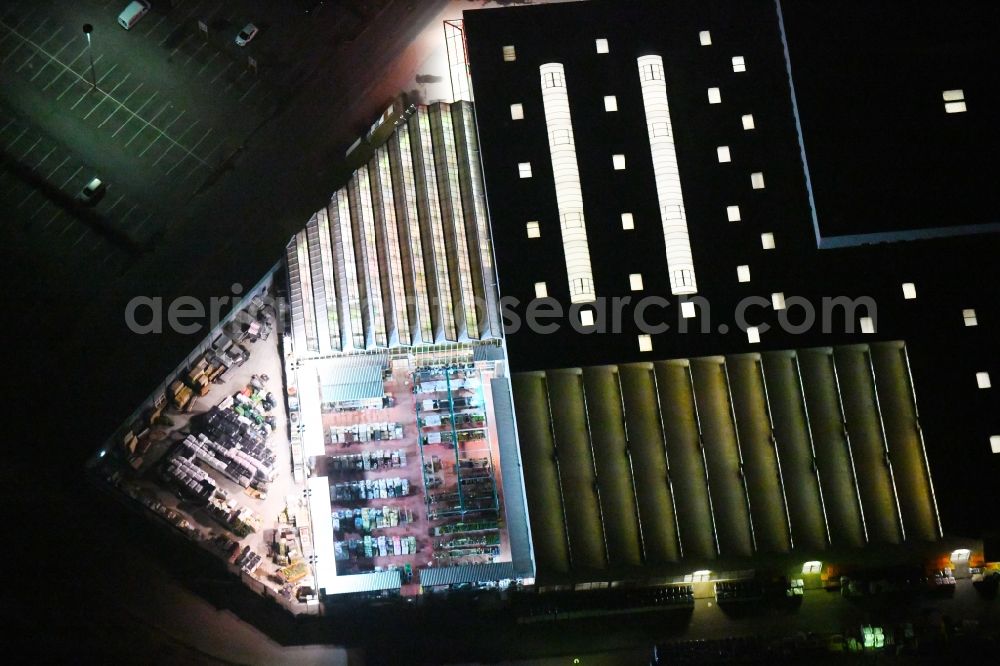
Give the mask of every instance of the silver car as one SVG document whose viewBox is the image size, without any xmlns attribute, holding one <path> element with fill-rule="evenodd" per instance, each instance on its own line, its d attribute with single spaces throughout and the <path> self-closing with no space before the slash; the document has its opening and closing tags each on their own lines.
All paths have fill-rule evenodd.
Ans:
<svg viewBox="0 0 1000 666">
<path fill-rule="evenodd" d="M 259 28 L 252 23 L 248 23 L 244 27 L 237 35 L 235 39 L 236 45 L 242 47 L 249 43 L 259 32 Z"/>
</svg>

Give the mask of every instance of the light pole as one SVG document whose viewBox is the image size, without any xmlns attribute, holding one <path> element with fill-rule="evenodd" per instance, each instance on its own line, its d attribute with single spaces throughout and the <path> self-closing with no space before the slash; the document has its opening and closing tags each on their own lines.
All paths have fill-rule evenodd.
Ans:
<svg viewBox="0 0 1000 666">
<path fill-rule="evenodd" d="M 96 90 L 96 76 L 92 51 L 91 34 L 93 27 L 91 24 L 87 23 L 83 25 L 83 31 L 87 39 L 89 60 L 92 77 L 92 90 Z"/>
</svg>

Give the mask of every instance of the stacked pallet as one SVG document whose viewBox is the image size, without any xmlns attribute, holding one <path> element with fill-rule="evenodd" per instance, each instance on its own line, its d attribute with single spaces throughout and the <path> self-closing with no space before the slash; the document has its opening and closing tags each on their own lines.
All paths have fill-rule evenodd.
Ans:
<svg viewBox="0 0 1000 666">
<path fill-rule="evenodd" d="M 169 400 L 173 407 L 182 412 L 190 403 L 193 396 L 193 392 L 191 388 L 186 385 L 180 380 L 175 380 L 168 387 Z"/>
<path fill-rule="evenodd" d="M 196 393 L 200 396 L 208 394 L 210 381 L 206 371 L 208 368 L 208 362 L 206 356 L 202 355 L 192 366 L 188 372 L 183 377 L 184 383 Z"/>
</svg>

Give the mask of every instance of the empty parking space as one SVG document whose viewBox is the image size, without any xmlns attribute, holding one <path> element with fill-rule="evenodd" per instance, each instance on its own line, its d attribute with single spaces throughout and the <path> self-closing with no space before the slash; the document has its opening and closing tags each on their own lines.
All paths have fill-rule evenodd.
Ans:
<svg viewBox="0 0 1000 666">
<path fill-rule="evenodd" d="M 91 179 L 99 175 L 97 170 L 70 153 L 56 141 L 13 115 L 0 111 L 0 153 L 4 155 L 3 167 L 0 171 L 0 201 L 5 202 L 5 234 L 16 234 L 19 245 L 44 247 L 46 252 L 75 260 L 86 259 L 102 264 L 126 256 L 135 249 L 127 240 L 141 242 L 151 231 L 152 212 L 111 187 L 104 199 L 91 209 L 81 211 L 72 200 Z M 124 235 L 120 238 L 106 232 L 110 230 Z"/>
</svg>

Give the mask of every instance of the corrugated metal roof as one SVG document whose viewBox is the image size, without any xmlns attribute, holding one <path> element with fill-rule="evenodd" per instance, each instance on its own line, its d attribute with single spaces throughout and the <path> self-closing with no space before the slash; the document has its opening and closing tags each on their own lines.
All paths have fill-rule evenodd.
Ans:
<svg viewBox="0 0 1000 666">
<path fill-rule="evenodd" d="M 354 593 L 375 592 L 385 590 L 399 589 L 401 585 L 401 578 L 399 570 L 346 575 L 337 576 L 332 585 L 326 587 L 326 595 L 332 595 Z"/>
<path fill-rule="evenodd" d="M 432 587 L 450 585 L 469 582 L 478 582 L 497 581 L 516 577 L 514 566 L 512 562 L 502 562 L 486 564 L 445 567 L 436 567 L 420 570 L 420 582 L 423 587 Z"/>
<path fill-rule="evenodd" d="M 364 354 L 324 360 L 316 364 L 320 374 L 322 399 L 323 403 L 340 403 L 371 399 L 380 399 L 384 394 L 384 387 L 381 375 L 387 363 L 387 356 L 382 354 L 372 355 Z"/>
<path fill-rule="evenodd" d="M 504 354 L 503 350 L 500 346 L 492 344 L 482 344 L 474 346 L 473 350 L 473 361 L 500 360 L 504 360 Z"/>
</svg>

